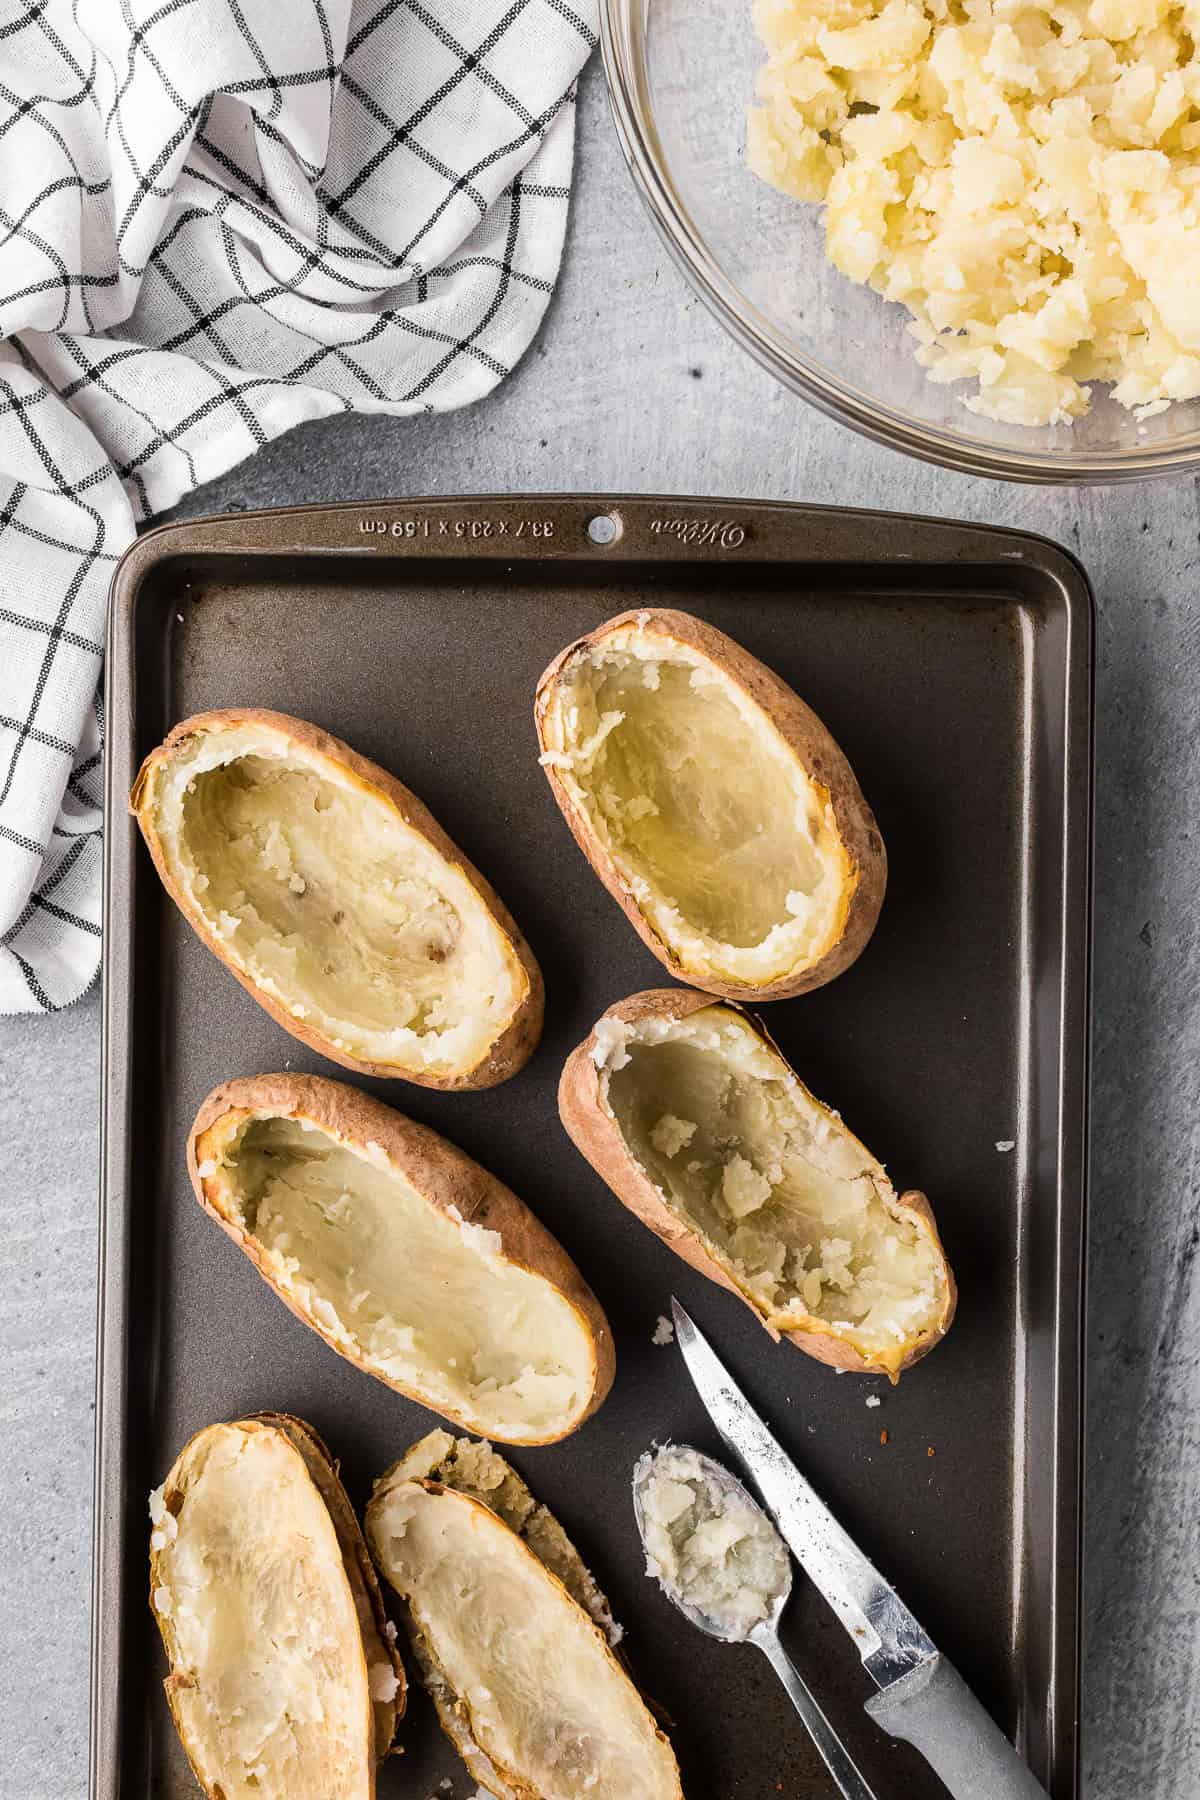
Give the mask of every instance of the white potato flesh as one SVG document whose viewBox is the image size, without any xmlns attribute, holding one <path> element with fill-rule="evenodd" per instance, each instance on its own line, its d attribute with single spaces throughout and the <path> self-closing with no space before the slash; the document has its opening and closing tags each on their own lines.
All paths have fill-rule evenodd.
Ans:
<svg viewBox="0 0 1200 1800">
<path fill-rule="evenodd" d="M 849 863 L 826 792 L 813 782 L 766 712 L 713 662 L 692 647 L 633 625 L 608 633 L 588 650 L 568 660 L 552 685 L 543 708 L 544 763 L 552 767 L 654 932 L 685 968 L 732 981 L 767 982 L 818 959 L 836 939 L 843 922 Z"/>
<path fill-rule="evenodd" d="M 509 1438 L 547 1438 L 570 1431 L 588 1404 L 595 1369 L 590 1336 L 581 1315 L 549 1282 L 503 1257 L 499 1234 L 453 1217 L 424 1199 L 377 1146 L 356 1147 L 308 1121 L 269 1115 L 244 1117 L 215 1160 L 222 1210 L 261 1247 L 270 1281 L 352 1359 L 421 1396 L 428 1406 L 462 1420 L 481 1434 Z"/>
<path fill-rule="evenodd" d="M 488 1443 L 453 1437 L 445 1431 L 434 1431 L 412 1446 L 391 1473 L 416 1481 L 432 1480 L 468 1495 L 486 1506 L 523 1539 L 546 1568 L 555 1575 L 601 1629 L 611 1645 L 616 1648 L 625 1634 L 614 1619 L 609 1603 L 556 1518 L 535 1499 L 516 1472 Z"/>
<path fill-rule="evenodd" d="M 368 1800 L 373 1784 L 374 1732 L 360 1629 L 334 1526 L 302 1460 L 280 1432 L 219 1425 L 191 1445 L 173 1475 L 187 1477 L 177 1512 L 162 1511 L 156 1528 L 154 1607 L 168 1618 L 175 1637 L 173 1703 L 186 1746 L 206 1789 L 240 1800 L 287 1794 L 290 1800 Z"/>
<path fill-rule="evenodd" d="M 249 723 L 197 734 L 179 745 L 154 776 L 153 818 L 168 866 L 234 967 L 349 1056 L 434 1074 L 474 1068 L 507 1028 L 529 992 L 529 979 L 509 940 L 461 869 L 448 862 L 388 801 L 335 762 L 295 743 L 277 728 Z"/>
<path fill-rule="evenodd" d="M 612 1655 L 601 1631 L 509 1527 L 468 1496 L 403 1480 L 379 1488 L 368 1511 L 368 1533 L 381 1570 L 406 1603 L 432 1661 L 467 1713 L 472 1737 L 493 1765 L 522 1793 L 535 1793 L 545 1800 L 679 1800 L 678 1775 L 673 1755 L 636 1691 Z"/>
<path fill-rule="evenodd" d="M 970 411 L 1011 427 L 1064 427 L 1089 411 L 1094 382 L 1113 383 L 1111 398 L 1143 419 L 1200 395 L 1200 241 L 1196 205 L 1196 8 L 1173 0 L 966 0 L 756 0 L 753 17 L 768 52 L 749 117 L 746 160 L 757 175 L 796 199 L 824 203 L 824 249 L 836 270 L 906 308 L 917 361 L 937 384 L 972 382 L 962 401 Z M 1065 444 L 1065 430 L 1033 441 Z"/>
<path fill-rule="evenodd" d="M 741 1641 L 771 1617 L 791 1586 L 791 1563 L 781 1538 L 768 1518 L 724 1468 L 688 1446 L 668 1444 L 643 1457 L 635 1469 L 634 1484 L 648 1573 L 657 1579 L 668 1594 L 700 1614 L 730 1641 Z"/>
<path fill-rule="evenodd" d="M 811 1320 L 863 1350 L 882 1367 L 896 1367 L 913 1342 L 936 1328 L 944 1313 L 947 1294 L 946 1266 L 927 1231 L 901 1209 L 882 1168 L 836 1117 L 809 1095 L 785 1062 L 740 1013 L 715 1004 L 682 1018 L 652 1017 L 631 1024 L 605 1019 L 597 1029 L 595 1054 L 603 1098 L 631 1155 L 678 1217 L 690 1228 L 777 1330 L 785 1331 Z"/>
</svg>

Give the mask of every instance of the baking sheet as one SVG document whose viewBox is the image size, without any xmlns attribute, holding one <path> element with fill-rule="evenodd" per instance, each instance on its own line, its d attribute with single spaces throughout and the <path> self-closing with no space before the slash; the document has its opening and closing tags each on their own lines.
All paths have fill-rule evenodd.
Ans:
<svg viewBox="0 0 1200 1800">
<path fill-rule="evenodd" d="M 805 1800 L 835 1791 L 764 1658 L 693 1633 L 644 1577 L 627 1488 L 632 1463 L 655 1438 L 719 1449 L 675 1351 L 651 1342 L 672 1291 L 682 1298 L 801 1466 L 1018 1743 L 1056 1800 L 1076 1795 L 1082 1306 L 1090 863 L 1092 602 L 1084 573 L 1063 550 L 1020 534 L 868 513 L 719 501 L 513 497 L 311 508 L 188 522 L 143 537 L 117 571 L 110 618 L 105 1057 L 91 1800 L 194 1793 L 159 1687 L 164 1665 L 147 1603 L 146 1499 L 189 1434 L 210 1421 L 270 1408 L 307 1417 L 334 1448 L 356 1505 L 379 1473 L 436 1419 L 343 1363 L 285 1310 L 190 1196 L 183 1140 L 198 1103 L 219 1079 L 285 1067 L 345 1076 L 281 1032 L 194 937 L 162 892 L 124 805 L 138 762 L 180 716 L 211 707 L 262 704 L 318 721 L 409 783 L 501 892 L 541 960 L 549 994 L 544 1042 L 518 1078 L 485 1094 L 441 1095 L 400 1082 L 360 1084 L 453 1139 L 522 1195 L 571 1251 L 608 1311 L 618 1348 L 618 1381 L 600 1414 L 564 1445 L 512 1451 L 512 1460 L 572 1533 L 611 1599 L 641 1682 L 670 1716 L 689 1800 Z M 894 1391 L 773 1345 L 743 1306 L 686 1268 L 623 1209 L 565 1139 L 553 1103 L 560 1065 L 608 1003 L 664 977 L 573 846 L 538 765 L 531 704 L 537 674 L 562 645 L 616 611 L 643 604 L 684 606 L 728 631 L 789 680 L 827 723 L 854 765 L 890 850 L 890 888 L 876 936 L 852 970 L 819 992 L 763 1010 L 798 1073 L 884 1160 L 897 1183 L 930 1193 L 961 1290 L 949 1338 Z M 787 1645 L 882 1799 L 935 1800 L 944 1790 L 914 1751 L 879 1734 L 860 1710 L 871 1686 L 833 1615 L 801 1577 L 786 1622 Z M 417 1690 L 381 1798 L 475 1791 Z"/>
</svg>

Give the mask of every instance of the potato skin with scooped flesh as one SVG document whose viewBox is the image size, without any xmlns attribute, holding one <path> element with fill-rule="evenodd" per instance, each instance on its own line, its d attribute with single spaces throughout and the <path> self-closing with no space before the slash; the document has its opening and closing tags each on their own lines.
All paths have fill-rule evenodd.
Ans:
<svg viewBox="0 0 1200 1800">
<path fill-rule="evenodd" d="M 366 1533 L 379 1569 L 396 1593 L 418 1671 L 434 1702 L 442 1727 L 482 1789 L 499 1800 L 648 1800 L 683 1800 L 678 1767 L 669 1742 L 613 1648 L 620 1635 L 605 1600 L 561 1526 L 491 1446 L 434 1432 L 416 1444 L 377 1481 L 366 1515 Z"/>
<path fill-rule="evenodd" d="M 194 931 L 244 988 L 287 1032 L 336 1064 L 360 1074 L 408 1080 L 437 1089 L 483 1089 L 507 1080 L 523 1066 L 541 1038 L 544 984 L 533 953 L 497 894 L 415 795 L 391 774 L 313 723 L 261 708 L 200 713 L 181 722 L 142 763 L 129 804 L 164 887 Z"/>
<path fill-rule="evenodd" d="M 373 1800 L 376 1762 L 388 1750 L 405 1698 L 404 1672 L 385 1628 L 380 1594 L 361 1533 L 328 1451 L 308 1424 L 274 1413 L 207 1426 L 188 1441 L 151 1501 L 150 1599 L 170 1668 L 164 1687 L 178 1733 L 200 1787 L 210 1800 L 251 1800 L 256 1792 L 285 1792 L 294 1800 Z"/>
<path fill-rule="evenodd" d="M 851 965 L 873 934 L 886 889 L 887 857 L 880 831 L 847 759 L 819 718 L 780 677 L 716 627 L 680 610 L 645 609 L 615 616 L 559 653 L 538 682 L 534 712 L 542 764 L 559 807 L 582 852 L 651 952 L 674 977 L 724 997 L 752 1001 L 789 998 L 829 982 Z"/>
<path fill-rule="evenodd" d="M 556 1442 L 580 1427 L 605 1400 L 615 1373 L 613 1338 L 605 1313 L 570 1256 L 517 1195 L 448 1140 L 358 1089 L 320 1077 L 282 1073 L 237 1078 L 216 1088 L 202 1104 L 189 1136 L 188 1166 L 196 1198 L 293 1314 L 354 1366 L 456 1423 L 508 1443 Z M 512 1314 L 520 1316 L 525 1337 L 513 1335 Z"/>
<path fill-rule="evenodd" d="M 744 1300 L 774 1338 L 784 1337 L 817 1360 L 840 1370 L 886 1375 L 892 1382 L 939 1343 L 953 1321 L 958 1293 L 927 1196 L 913 1189 L 897 1194 L 881 1165 L 833 1112 L 807 1091 L 761 1024 L 738 1007 L 695 991 L 672 989 L 641 992 L 609 1008 L 564 1066 L 559 1088 L 560 1119 L 577 1148 L 626 1207 L 691 1267 Z M 631 1125 L 614 1103 L 613 1090 L 629 1048 L 695 1037 L 694 1052 L 717 1070 L 739 1069 L 738 1057 L 754 1063 L 754 1078 L 785 1098 L 814 1144 L 840 1173 L 830 1179 L 856 1185 L 877 1228 L 872 1241 L 884 1253 L 887 1238 L 912 1248 L 907 1260 L 911 1294 L 897 1280 L 897 1310 L 906 1323 L 888 1329 L 884 1306 L 881 1337 L 847 1321 L 810 1313 L 800 1294 L 800 1282 L 788 1305 L 762 1285 L 733 1253 L 739 1219 L 714 1206 L 702 1227 L 698 1212 L 680 1201 L 687 1184 L 671 1174 L 693 1158 L 699 1139 L 686 1138 L 677 1154 L 665 1156 L 689 1124 L 687 1091 L 678 1096 L 679 1119 L 668 1106 L 671 1133 L 658 1139 L 665 1152 L 660 1161 L 653 1142 L 630 1142 Z M 745 1156 L 722 1153 L 744 1186 L 753 1184 L 759 1169 L 786 1156 L 781 1144 L 767 1137 L 742 1146 Z M 843 1221 L 828 1236 L 846 1232 Z M 751 1177 L 739 1166 L 748 1157 Z M 724 1196 L 726 1175 L 717 1178 Z"/>
</svg>

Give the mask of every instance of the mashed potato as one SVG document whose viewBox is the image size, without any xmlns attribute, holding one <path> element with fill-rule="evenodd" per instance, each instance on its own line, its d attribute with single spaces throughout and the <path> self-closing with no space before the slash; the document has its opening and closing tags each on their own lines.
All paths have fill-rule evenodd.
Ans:
<svg viewBox="0 0 1200 1800">
<path fill-rule="evenodd" d="M 1155 412 L 1200 390 L 1200 0 L 765 0 L 754 0 L 758 29 L 770 52 L 750 118 L 749 161 L 755 172 L 793 197 L 826 203 L 826 251 L 836 268 L 910 310 L 920 361 L 937 383 L 974 378 L 979 388 L 964 403 L 982 416 L 1029 427 L 1057 423 L 1088 411 L 1090 381 L 1111 382 L 1122 405 Z"/>
</svg>

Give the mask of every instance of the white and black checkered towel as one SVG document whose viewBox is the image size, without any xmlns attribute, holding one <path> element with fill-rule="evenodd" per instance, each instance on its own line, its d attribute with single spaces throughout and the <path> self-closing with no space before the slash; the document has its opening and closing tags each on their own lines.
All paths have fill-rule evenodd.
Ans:
<svg viewBox="0 0 1200 1800">
<path fill-rule="evenodd" d="M 350 409 L 399 413 L 455 408 L 485 395 L 513 366 L 535 334 L 559 269 L 573 156 L 575 78 L 596 41 L 597 0 L 0 0 L 0 743 L 0 1013 L 54 1008 L 76 1000 L 97 973 L 100 939 L 99 772 L 102 726 L 95 701 L 108 579 L 138 523 L 300 421 Z"/>
</svg>

